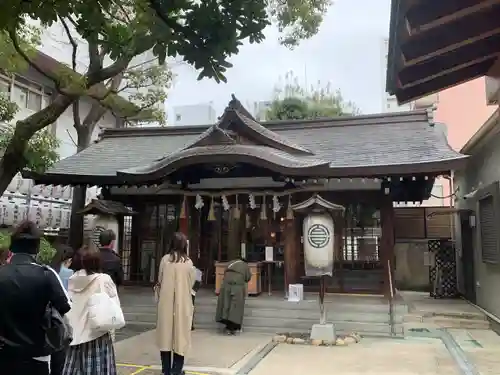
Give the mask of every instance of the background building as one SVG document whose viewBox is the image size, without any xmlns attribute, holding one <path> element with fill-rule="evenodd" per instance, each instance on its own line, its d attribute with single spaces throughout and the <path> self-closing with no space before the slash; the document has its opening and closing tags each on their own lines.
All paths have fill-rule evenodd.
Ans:
<svg viewBox="0 0 500 375">
<path fill-rule="evenodd" d="M 27 218 L 38 223 L 42 227 L 55 227 L 68 228 L 71 208 L 72 190 L 70 186 L 55 186 L 33 185 L 32 180 L 23 179 L 18 173 L 9 185 L 5 193 L 0 198 L 0 225 L 7 226 L 12 226 Z M 10 77 L 0 74 L 0 92 L 18 105 L 19 110 L 16 114 L 14 121 L 24 119 L 48 105 L 55 90 L 53 82 L 32 69 L 29 69 L 21 75 Z M 61 159 L 65 158 L 76 153 L 76 131 L 73 125 L 73 114 L 71 106 L 48 128 L 61 141 L 58 150 Z M 106 112 L 97 125 L 92 136 L 92 140 L 96 140 L 103 128 L 117 127 L 118 119 L 110 112 Z M 92 98 L 80 98 L 80 109 L 82 118 L 87 114 L 92 104 Z M 39 58 L 46 61 L 52 66 L 57 66 L 58 62 L 45 54 L 39 52 Z M 97 195 L 97 187 L 87 189 L 87 199 L 89 200 Z"/>
<path fill-rule="evenodd" d="M 381 96 L 382 100 L 381 107 L 381 113 L 391 112 L 395 112 L 408 111 L 412 109 L 412 103 L 405 104 L 399 105 L 396 97 L 387 93 L 385 89 L 386 83 L 387 72 L 388 54 L 388 50 L 389 38 L 382 38 L 380 46 L 380 59 L 381 75 L 380 73 L 381 81 Z"/>
<path fill-rule="evenodd" d="M 177 126 L 196 125 L 206 125 L 213 124 L 217 121 L 216 114 L 213 104 L 211 102 L 207 103 L 203 103 L 191 105 L 175 106 L 173 109 L 173 117 L 169 117 L 168 122 L 169 124 Z"/>
</svg>

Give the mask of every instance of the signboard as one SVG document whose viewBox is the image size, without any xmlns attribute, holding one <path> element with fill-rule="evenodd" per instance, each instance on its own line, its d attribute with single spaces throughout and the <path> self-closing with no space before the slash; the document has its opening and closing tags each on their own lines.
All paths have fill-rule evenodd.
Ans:
<svg viewBox="0 0 500 375">
<path fill-rule="evenodd" d="M 268 262 L 273 262 L 274 260 L 274 248 L 271 246 L 266 246 L 265 249 L 265 261 Z"/>
</svg>

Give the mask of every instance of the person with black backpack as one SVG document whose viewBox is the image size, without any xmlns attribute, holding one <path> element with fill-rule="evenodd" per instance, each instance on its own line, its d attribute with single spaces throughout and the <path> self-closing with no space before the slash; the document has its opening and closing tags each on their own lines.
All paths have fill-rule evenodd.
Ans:
<svg viewBox="0 0 500 375">
<path fill-rule="evenodd" d="M 71 331 L 62 318 L 70 309 L 70 301 L 56 273 L 49 267 L 43 266 L 35 260 L 40 247 L 41 235 L 35 223 L 28 221 L 23 221 L 14 231 L 11 236 L 10 250 L 13 254 L 9 263 L 0 267 L 0 373 L 10 374 L 49 375 L 49 367 L 50 355 L 68 345 L 71 340 Z"/>
</svg>

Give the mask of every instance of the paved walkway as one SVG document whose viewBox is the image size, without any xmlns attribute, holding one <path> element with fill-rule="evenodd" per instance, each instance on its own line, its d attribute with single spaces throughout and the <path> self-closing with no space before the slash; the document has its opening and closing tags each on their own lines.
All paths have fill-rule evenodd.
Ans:
<svg viewBox="0 0 500 375">
<path fill-rule="evenodd" d="M 193 332 L 191 349 L 186 359 L 186 369 L 195 373 L 206 373 L 233 374 L 251 357 L 271 341 L 271 336 L 267 335 L 251 333 L 244 333 L 238 336 L 226 336 L 214 331 L 197 330 Z M 116 343 L 116 353 L 117 361 L 121 366 L 123 375 L 134 374 L 133 368 L 139 371 L 141 367 L 126 367 L 126 363 L 135 366 L 153 366 L 149 371 L 160 369 L 160 360 L 158 351 L 155 344 L 155 331 L 149 331 Z M 148 375 L 148 372 L 140 372 L 141 375 Z"/>
<path fill-rule="evenodd" d="M 358 344 L 345 347 L 325 347 L 299 346 L 282 344 L 278 346 L 266 357 L 259 364 L 251 373 L 251 375 L 268 375 L 281 373 L 289 375 L 296 375 L 308 373 L 313 374 L 360 375 L 385 375 L 389 374 L 406 375 L 461 375 L 458 367 L 451 357 L 443 343 L 434 339 L 416 340 L 364 339 Z"/>
<path fill-rule="evenodd" d="M 447 331 L 453 340 L 452 350 L 454 355 L 441 339 L 425 337 L 409 337 L 403 339 L 364 338 L 360 343 L 344 347 L 319 347 L 283 344 L 277 345 L 265 358 L 260 358 L 261 351 L 270 341 L 270 336 L 246 333 L 240 336 L 228 337 L 215 332 L 197 331 L 193 332 L 193 346 L 186 364 L 186 373 L 193 375 L 273 375 L 277 373 L 286 373 L 290 375 L 308 373 L 346 375 L 468 375 L 473 374 L 462 371 L 456 356 L 457 349 L 462 354 L 471 369 L 480 375 L 496 375 L 500 373 L 500 336 L 490 330 L 474 330 L 452 329 Z M 120 375 L 161 375 L 159 357 L 154 344 L 154 332 L 150 331 L 116 343 L 116 351 Z M 436 336 L 435 331 L 428 334 Z M 257 365 L 251 367 L 252 362 Z"/>
</svg>

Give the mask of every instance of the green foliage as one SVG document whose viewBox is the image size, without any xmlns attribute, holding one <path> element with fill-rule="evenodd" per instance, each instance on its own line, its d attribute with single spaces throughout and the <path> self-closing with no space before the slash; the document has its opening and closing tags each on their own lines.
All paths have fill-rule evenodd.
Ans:
<svg viewBox="0 0 500 375">
<path fill-rule="evenodd" d="M 28 63 L 17 52 L 7 31 L 0 29 L 0 67 L 6 74 L 22 71 L 28 69 Z M 33 57 L 36 52 L 36 48 L 40 42 L 40 28 L 24 25 L 18 28 L 17 35 L 19 46 L 28 57 Z"/>
<path fill-rule="evenodd" d="M 284 34 L 280 40 L 282 44 L 291 48 L 295 47 L 302 40 L 311 38 L 317 33 L 325 15 L 332 3 L 332 0 L 270 0 L 268 3 L 268 10 L 273 19 L 282 33 Z"/>
<path fill-rule="evenodd" d="M 340 92 L 332 90 L 330 83 L 323 87 L 319 81 L 316 86 L 305 88 L 299 83 L 298 79 L 292 72 L 288 72 L 285 76 L 284 83 L 278 84 L 275 88 L 275 95 L 272 103 L 266 114 L 266 119 L 271 120 L 310 119 L 328 118 L 346 115 L 354 115 L 359 114 L 359 111 L 353 103 L 344 101 Z"/>
<path fill-rule="evenodd" d="M 3 6 L 4 11 L 0 17 L 0 30 L 19 30 L 24 26 L 26 16 L 40 21 L 43 27 L 65 18 L 85 40 L 98 42 L 107 51 L 112 61 L 124 56 L 135 56 L 142 48 L 152 49 L 160 64 L 164 63 L 167 56 L 179 56 L 200 71 L 200 78 L 207 77 L 225 81 L 224 72 L 232 65 L 227 61 L 230 56 L 237 53 L 242 40 L 247 39 L 252 43 L 260 43 L 264 38 L 263 29 L 271 23 L 276 24 L 283 34 L 280 42 L 289 47 L 295 47 L 300 40 L 309 38 L 316 34 L 331 3 L 330 0 L 215 0 L 208 1 L 188 0 L 175 1 L 167 0 L 52 0 L 49 5 L 43 0 L 32 0 L 28 2 L 13 0 L 5 0 Z"/>
<path fill-rule="evenodd" d="M 140 118 L 151 121 L 155 121 L 162 125 L 166 124 L 166 116 L 164 108 L 164 103 L 167 98 L 167 90 L 170 86 L 172 78 L 172 71 L 165 65 L 149 64 L 141 64 L 129 67 L 123 74 L 123 83 L 119 89 L 119 93 L 127 93 L 128 101 L 122 101 L 121 106 L 116 101 L 117 97 L 110 96 L 109 100 L 116 100 L 112 108 L 121 108 L 117 111 L 125 118 Z"/>
<path fill-rule="evenodd" d="M 42 238 L 40 245 L 40 250 L 38 254 L 37 255 L 37 260 L 42 263 L 45 264 L 49 264 L 54 256 L 56 252 L 56 249 L 52 247 L 52 245 L 44 238 Z"/>
<path fill-rule="evenodd" d="M 4 94 L 0 93 L 0 122 L 8 122 L 12 121 L 14 117 L 18 110 L 18 106 L 14 103 L 9 100 Z"/>
<path fill-rule="evenodd" d="M 40 245 L 40 250 L 37 256 L 38 261 L 44 264 L 49 264 L 56 252 L 56 251 L 48 241 L 42 237 Z M 8 249 L 10 246 L 10 235 L 11 235 L 9 230 L 0 230 L 0 248 L 4 248 Z"/>
<path fill-rule="evenodd" d="M 58 161 L 59 157 L 57 150 L 59 146 L 59 141 L 47 128 L 38 132 L 29 140 L 27 149 L 25 151 L 24 156 L 27 162 L 26 167 L 31 170 L 41 173 Z M 0 129 L 0 150 L 5 150 L 11 140 L 15 130 L 15 127 L 11 125 L 7 125 Z"/>
</svg>

